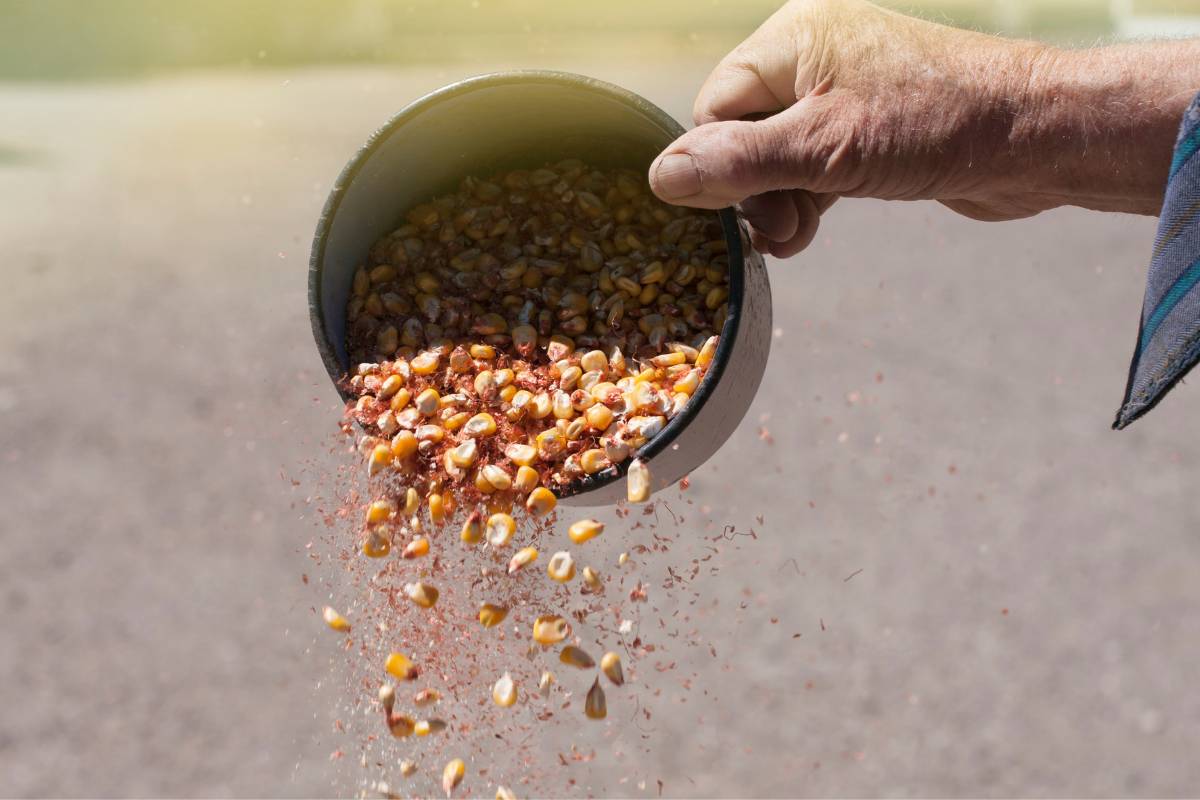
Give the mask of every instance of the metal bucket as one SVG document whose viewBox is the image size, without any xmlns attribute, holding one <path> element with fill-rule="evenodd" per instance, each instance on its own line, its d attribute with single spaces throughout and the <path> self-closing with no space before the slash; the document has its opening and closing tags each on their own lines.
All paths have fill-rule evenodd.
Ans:
<svg viewBox="0 0 1200 800">
<path fill-rule="evenodd" d="M 444 87 L 409 104 L 376 132 L 345 166 L 329 196 L 316 229 L 310 261 L 309 284 L 310 319 L 318 349 L 334 385 L 350 368 L 345 347 L 346 308 L 354 272 L 379 236 L 393 230 L 409 207 L 454 189 L 463 177 L 519 167 L 531 168 L 572 156 L 599 167 L 624 166 L 645 172 L 660 151 L 685 131 L 672 117 L 636 94 L 592 78 L 554 71 L 515 71 L 474 77 Z M 765 368 L 771 339 L 772 309 L 767 272 L 762 257 L 751 249 L 744 226 L 731 208 L 719 212 L 728 248 L 730 271 L 729 313 L 712 366 L 685 409 L 634 454 L 649 464 L 655 491 L 677 481 L 710 458 L 733 432 L 751 404 Z M 573 505 L 611 505 L 624 496 L 625 462 L 556 490 L 560 498 Z"/>
</svg>

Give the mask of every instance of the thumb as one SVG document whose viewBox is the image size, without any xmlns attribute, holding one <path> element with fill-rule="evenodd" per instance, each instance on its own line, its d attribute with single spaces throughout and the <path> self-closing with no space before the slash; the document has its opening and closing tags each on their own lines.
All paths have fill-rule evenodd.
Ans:
<svg viewBox="0 0 1200 800">
<path fill-rule="evenodd" d="M 818 188 L 808 184 L 813 173 L 814 148 L 809 145 L 811 123 L 801 101 L 781 113 L 760 121 L 729 121 L 704 124 L 686 133 L 670 145 L 658 156 L 649 169 L 649 180 L 652 191 L 665 202 L 692 207 L 718 209 L 736 204 L 750 196 L 783 189 Z"/>
</svg>

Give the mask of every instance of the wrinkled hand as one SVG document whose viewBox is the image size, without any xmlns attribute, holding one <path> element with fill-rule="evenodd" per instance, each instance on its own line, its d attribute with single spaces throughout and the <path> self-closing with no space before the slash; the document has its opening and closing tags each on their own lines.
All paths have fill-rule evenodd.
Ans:
<svg viewBox="0 0 1200 800">
<path fill-rule="evenodd" d="M 1173 132 L 1184 105 L 1167 109 L 1154 152 L 1131 164 L 1126 130 L 1094 131 L 1109 104 L 1133 127 L 1142 108 L 1126 98 L 1109 98 L 1103 70 L 1043 44 L 994 37 L 910 18 L 858 0 L 791 0 L 718 64 L 700 91 L 693 110 L 697 127 L 670 145 L 650 167 L 651 188 L 664 201 L 708 209 L 740 204 L 758 249 L 786 258 L 811 242 L 821 215 L 840 196 L 903 200 L 934 199 L 971 218 L 990 220 L 1021 218 L 1064 203 L 1156 214 Z M 1103 185 L 1103 169 L 1130 172 L 1135 166 L 1149 172 L 1136 186 Z"/>
</svg>

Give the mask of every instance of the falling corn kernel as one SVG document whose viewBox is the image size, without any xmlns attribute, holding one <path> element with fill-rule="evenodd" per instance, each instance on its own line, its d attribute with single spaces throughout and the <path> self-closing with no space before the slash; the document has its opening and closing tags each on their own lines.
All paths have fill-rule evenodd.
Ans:
<svg viewBox="0 0 1200 800">
<path fill-rule="evenodd" d="M 604 719 L 607 713 L 605 695 L 597 677 L 594 681 L 586 696 L 585 703 L 585 713 L 588 718 L 597 720 Z"/>
<path fill-rule="evenodd" d="M 385 712 L 390 714 L 393 709 L 395 700 L 395 687 L 390 683 L 386 683 L 381 685 L 378 691 L 378 698 Z"/>
<path fill-rule="evenodd" d="M 339 632 L 349 632 L 351 629 L 351 624 L 348 619 L 330 606 L 326 606 L 323 610 L 323 618 L 328 627 Z"/>
<path fill-rule="evenodd" d="M 601 671 L 605 674 L 614 685 L 620 686 L 624 684 L 624 679 L 621 661 L 619 656 L 616 652 L 610 651 L 603 654 L 600 664 Z"/>
<path fill-rule="evenodd" d="M 618 558 L 618 565 L 623 566 L 627 564 L 629 560 L 629 556 L 627 552 L 622 552 Z"/>
<path fill-rule="evenodd" d="M 494 627 L 500 624 L 506 617 L 509 611 L 506 607 L 489 603 L 483 603 L 480 607 L 478 615 L 479 620 L 484 627 Z"/>
<path fill-rule="evenodd" d="M 465 773 L 465 763 L 460 759 L 454 759 L 447 763 L 443 771 L 442 778 L 442 787 L 446 794 L 448 799 L 456 787 L 460 784 L 464 777 Z"/>
<path fill-rule="evenodd" d="M 387 521 L 394 509 L 393 504 L 386 500 L 378 500 L 371 503 L 368 508 L 366 520 L 369 525 L 379 524 Z"/>
<path fill-rule="evenodd" d="M 494 513 L 488 519 L 486 525 L 486 537 L 490 545 L 494 547 L 501 547 L 507 545 L 511 540 L 515 532 L 515 520 L 507 513 Z"/>
<path fill-rule="evenodd" d="M 575 565 L 572 557 L 570 553 L 566 551 L 559 551 L 552 556 L 547 564 L 547 573 L 552 580 L 561 583 L 565 583 L 571 580 L 575 574 Z"/>
<path fill-rule="evenodd" d="M 592 657 L 580 648 L 573 645 L 567 645 L 560 653 L 559 660 L 563 663 L 578 668 L 587 669 L 595 666 L 595 662 Z"/>
<path fill-rule="evenodd" d="M 475 544 L 481 541 L 483 537 L 482 515 L 476 510 L 469 515 L 463 526 L 460 537 L 461 541 L 468 544 Z"/>
<path fill-rule="evenodd" d="M 416 722 L 414 728 L 414 734 L 420 737 L 428 736 L 443 730 L 447 727 L 447 723 L 440 719 L 432 718 L 434 719 L 422 720 Z"/>
<path fill-rule="evenodd" d="M 529 512 L 535 516 L 543 516 L 553 510 L 557 502 L 557 499 L 553 492 L 544 487 L 537 487 L 530 493 L 526 503 L 526 507 Z"/>
<path fill-rule="evenodd" d="M 604 528 L 604 524 L 594 519 L 584 519 L 576 522 L 571 525 L 568 530 L 568 535 L 572 542 L 577 544 L 581 544 L 593 538 L 603 532 Z"/>
<path fill-rule="evenodd" d="M 432 608 L 437 602 L 439 595 L 439 590 L 432 586 L 421 582 L 407 583 L 404 588 L 404 592 L 409 599 L 416 604 L 424 608 Z"/>
<path fill-rule="evenodd" d="M 429 507 L 430 519 L 433 525 L 439 526 L 444 523 L 447 515 L 444 498 L 441 494 L 436 492 L 430 494 L 427 499 Z"/>
<path fill-rule="evenodd" d="M 651 478 L 648 466 L 640 459 L 635 459 L 629 464 L 627 475 L 627 496 L 630 503 L 644 503 L 649 499 Z"/>
<path fill-rule="evenodd" d="M 392 463 L 393 459 L 393 454 L 391 449 L 388 445 L 380 444 L 375 446 L 371 452 L 368 464 L 368 472 L 369 476 L 373 476 Z"/>
<path fill-rule="evenodd" d="M 495 704 L 501 707 L 510 707 L 515 704 L 517 697 L 517 688 L 510 674 L 506 672 L 497 680 L 492 689 L 492 697 Z"/>
<path fill-rule="evenodd" d="M 423 707 L 437 703 L 441 699 L 441 694 L 436 689 L 426 688 L 417 692 L 413 697 L 413 703 L 419 707 Z"/>
<path fill-rule="evenodd" d="M 543 671 L 539 679 L 538 688 L 539 686 L 539 694 L 543 697 L 547 697 L 556 681 L 554 674 L 549 671 Z"/>
<path fill-rule="evenodd" d="M 597 593 L 603 590 L 603 584 L 597 571 L 589 566 L 585 566 L 582 571 L 582 577 L 587 589 L 594 593 Z"/>
<path fill-rule="evenodd" d="M 538 473 L 531 467 L 522 465 L 518 467 L 515 478 L 513 480 L 512 487 L 519 492 L 526 493 L 531 491 L 537 486 L 539 479 Z"/>
<path fill-rule="evenodd" d="M 570 624 L 563 617 L 555 615 L 541 615 L 535 619 L 533 626 L 533 639 L 540 644 L 547 646 L 558 644 L 570 635 L 571 629 Z"/>
<path fill-rule="evenodd" d="M 405 738 L 414 732 L 416 722 L 409 717 L 402 714 L 392 713 L 388 713 L 387 722 L 389 730 L 394 737 L 401 738 Z"/>
<path fill-rule="evenodd" d="M 513 555 L 508 564 L 508 574 L 513 574 L 536 559 L 538 555 L 536 548 L 531 547 L 527 547 L 519 550 Z"/>
<path fill-rule="evenodd" d="M 409 658 L 402 654 L 397 652 L 393 652 L 389 654 L 385 663 L 385 670 L 399 680 L 412 680 L 416 678 L 419 672 L 416 666 Z"/>
<path fill-rule="evenodd" d="M 418 537 L 406 545 L 401 554 L 404 559 L 414 559 L 426 555 L 429 551 L 430 547 L 429 540 L 424 537 Z"/>
<path fill-rule="evenodd" d="M 391 543 L 388 538 L 377 531 L 371 531 L 366 538 L 363 545 L 363 554 L 371 558 L 381 558 L 385 557 L 390 553 L 391 547 Z"/>
<path fill-rule="evenodd" d="M 416 762 L 409 760 L 401 760 L 399 763 L 399 769 L 402 776 L 409 777 L 417 771 L 417 766 Z"/>
<path fill-rule="evenodd" d="M 517 796 L 510 789 L 498 784 L 495 796 L 495 800 L 517 800 Z"/>
</svg>

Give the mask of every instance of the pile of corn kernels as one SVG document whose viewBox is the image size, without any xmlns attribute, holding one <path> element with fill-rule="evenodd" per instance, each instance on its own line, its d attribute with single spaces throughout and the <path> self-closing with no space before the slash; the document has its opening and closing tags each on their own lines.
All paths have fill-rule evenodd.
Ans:
<svg viewBox="0 0 1200 800">
<path fill-rule="evenodd" d="M 449 586 L 438 587 L 439 563 L 451 550 L 479 550 L 479 573 L 498 596 L 479 605 L 475 625 L 494 629 L 516 612 L 517 592 L 494 584 L 498 576 L 517 582 L 539 558 L 537 544 L 552 526 L 558 493 L 589 476 L 617 478 L 620 466 L 683 410 L 706 376 L 728 311 L 728 260 L 717 216 L 659 204 L 636 172 L 595 170 L 570 159 L 541 169 L 510 171 L 485 180 L 466 178 L 455 193 L 409 210 L 406 223 L 377 242 L 354 277 L 348 309 L 347 349 L 357 366 L 343 385 L 354 399 L 345 428 L 362 427 L 358 450 L 365 459 L 369 490 L 358 549 L 368 559 L 398 558 L 411 566 L 393 570 L 413 613 L 429 613 Z M 598 662 L 573 640 L 571 623 L 562 614 L 542 613 L 527 621 L 535 649 L 559 648 L 560 663 L 586 671 Z M 399 739 L 445 732 L 447 723 L 397 706 L 396 685 L 388 681 L 377 693 L 387 731 Z M 421 681 L 421 657 L 401 646 L 379 668 L 397 682 Z M 575 579 L 577 552 L 563 548 L 545 560 L 548 579 L 566 586 Z M 626 466 L 629 502 L 646 502 L 651 490 L 649 470 L 636 457 Z M 498 708 L 512 708 L 523 690 L 506 671 L 491 681 L 490 698 Z M 608 709 L 599 674 L 585 695 L 584 716 L 603 720 Z M 566 530 L 577 549 L 605 530 L 597 519 L 577 519 Z M 619 654 L 608 650 L 598 661 L 600 671 L 614 687 L 625 683 Z M 445 764 L 441 786 L 449 797 L 467 771 L 461 758 Z M 604 577 L 591 566 L 581 567 L 581 593 L 603 593 Z M 411 696 L 417 711 L 441 700 L 437 688 L 423 687 Z M 349 632 L 352 621 L 328 607 L 324 621 L 335 631 Z M 550 669 L 541 671 L 535 691 L 545 695 L 556 680 Z M 514 796 L 501 786 L 496 797 Z"/>
</svg>

